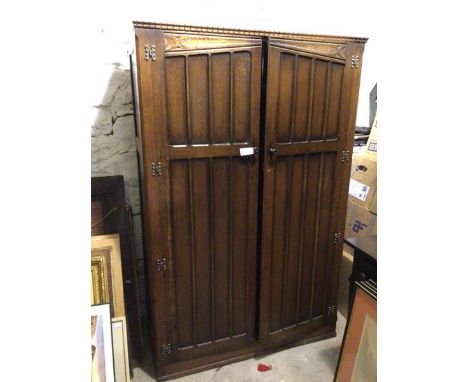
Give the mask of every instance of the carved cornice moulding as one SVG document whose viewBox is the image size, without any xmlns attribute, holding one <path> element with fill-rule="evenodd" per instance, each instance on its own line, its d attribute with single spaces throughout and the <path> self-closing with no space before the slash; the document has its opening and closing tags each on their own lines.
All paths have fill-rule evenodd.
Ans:
<svg viewBox="0 0 468 382">
<path fill-rule="evenodd" d="M 207 35 L 206 36 L 200 35 L 193 35 L 170 33 L 165 33 L 165 48 L 166 52 L 181 51 L 189 50 L 206 49 L 223 47 L 230 48 L 250 46 L 261 46 L 262 40 L 257 38 L 258 39 L 242 37 L 215 37 Z"/>
<path fill-rule="evenodd" d="M 313 54 L 332 57 L 345 60 L 346 58 L 346 53 L 347 45 L 343 44 L 322 43 L 308 42 L 310 41 L 304 42 L 294 41 L 294 44 L 288 44 L 288 40 L 281 40 L 273 39 L 270 41 L 270 45 L 282 48 L 297 50 Z"/>
<path fill-rule="evenodd" d="M 186 25 L 168 24 L 153 22 L 134 21 L 133 23 L 135 28 L 156 29 L 167 31 L 172 31 L 198 33 L 205 33 L 225 35 L 230 35 L 256 37 L 260 37 L 264 36 L 269 37 L 284 38 L 298 40 L 305 40 L 321 42 L 350 43 L 350 42 L 359 43 L 364 43 L 369 39 L 362 37 L 336 36 L 328 35 L 320 35 L 297 33 L 291 33 L 271 31 L 248 30 L 229 28 L 224 28 L 210 27 Z"/>
</svg>

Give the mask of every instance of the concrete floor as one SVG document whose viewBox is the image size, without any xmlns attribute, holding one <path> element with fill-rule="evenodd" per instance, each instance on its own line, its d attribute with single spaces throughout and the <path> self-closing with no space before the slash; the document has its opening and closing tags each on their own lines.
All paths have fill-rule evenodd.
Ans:
<svg viewBox="0 0 468 382">
<path fill-rule="evenodd" d="M 290 382 L 301 381 L 332 382 L 338 358 L 346 321 L 342 315 L 338 312 L 337 337 L 289 349 L 268 355 L 235 363 L 173 380 L 179 382 L 257 382 Z M 134 369 L 134 377 L 131 382 L 151 382 L 155 381 L 146 370 L 151 369 L 148 367 Z M 260 362 L 272 365 L 272 370 L 265 372 L 257 372 L 257 366 Z"/>
</svg>

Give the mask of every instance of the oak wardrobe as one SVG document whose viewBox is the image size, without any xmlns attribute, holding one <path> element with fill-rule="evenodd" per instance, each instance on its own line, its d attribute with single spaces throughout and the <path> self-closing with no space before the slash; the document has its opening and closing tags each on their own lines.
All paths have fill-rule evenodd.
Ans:
<svg viewBox="0 0 468 382">
<path fill-rule="evenodd" d="M 141 188 L 142 192 L 149 318 L 156 373 L 159 380 L 169 379 L 287 347 L 335 336 L 338 277 L 345 217 L 362 56 L 366 39 L 201 27 L 135 22 L 135 48 L 131 56 Z"/>
</svg>

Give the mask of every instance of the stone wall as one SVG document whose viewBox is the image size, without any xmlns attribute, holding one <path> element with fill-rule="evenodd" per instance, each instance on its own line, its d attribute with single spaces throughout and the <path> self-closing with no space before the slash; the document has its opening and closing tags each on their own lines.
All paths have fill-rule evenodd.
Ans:
<svg viewBox="0 0 468 382">
<path fill-rule="evenodd" d="M 92 107 L 96 110 L 95 121 L 91 128 L 91 157 L 92 161 L 91 176 L 102 176 L 123 175 L 125 183 L 125 190 L 128 204 L 132 207 L 134 236 L 139 295 L 142 315 L 146 314 L 142 230 L 137 158 L 135 137 L 134 116 L 130 73 L 129 69 L 122 69 L 120 64 L 113 64 L 113 69 L 110 76 L 107 87 L 100 103 Z"/>
</svg>

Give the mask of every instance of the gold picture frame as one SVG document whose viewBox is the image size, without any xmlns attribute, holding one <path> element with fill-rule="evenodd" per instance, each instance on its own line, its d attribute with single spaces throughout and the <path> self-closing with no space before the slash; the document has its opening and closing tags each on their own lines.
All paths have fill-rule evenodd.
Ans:
<svg viewBox="0 0 468 382">
<path fill-rule="evenodd" d="M 91 305 L 94 305 L 106 303 L 110 303 L 109 284 L 107 266 L 107 262 L 106 257 L 101 255 L 95 255 L 94 257 L 92 253 L 91 262 L 91 279 L 92 283 L 91 288 Z"/>
<path fill-rule="evenodd" d="M 113 354 L 114 360 L 114 366 L 115 382 L 130 382 L 129 361 L 128 351 L 127 332 L 127 326 L 125 317 L 116 317 L 112 319 Z"/>
<path fill-rule="evenodd" d="M 120 317 L 125 316 L 124 294 L 122 270 L 120 246 L 119 235 L 117 234 L 107 235 L 91 236 L 91 273 L 92 277 L 91 296 L 92 303 L 103 299 L 102 304 L 107 302 L 111 304 L 111 313 L 112 317 Z"/>
</svg>

